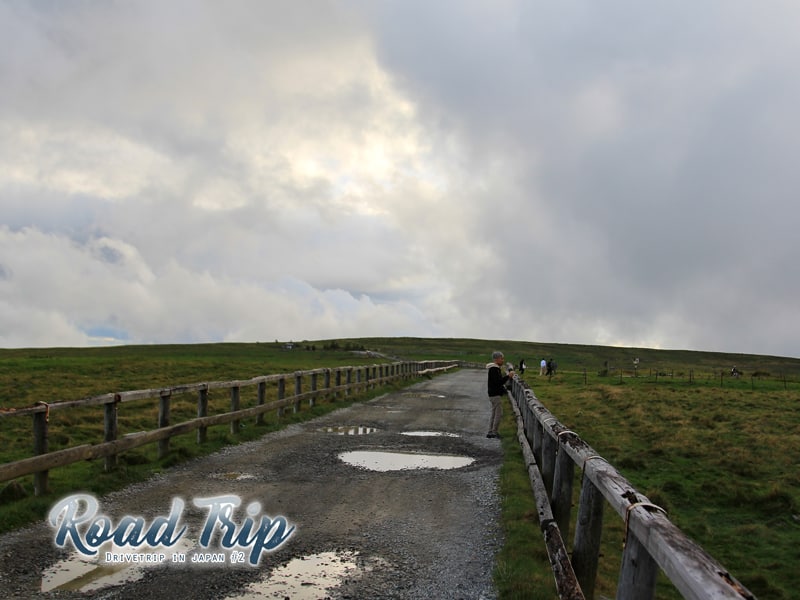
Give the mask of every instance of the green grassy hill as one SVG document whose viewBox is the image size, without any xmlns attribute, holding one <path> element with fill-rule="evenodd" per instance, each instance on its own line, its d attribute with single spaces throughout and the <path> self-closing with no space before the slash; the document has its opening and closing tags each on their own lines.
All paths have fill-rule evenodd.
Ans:
<svg viewBox="0 0 800 600">
<path fill-rule="evenodd" d="M 392 357 L 414 360 L 455 359 L 484 365 L 497 348 L 515 365 L 523 357 L 529 367 L 524 376 L 540 400 L 565 424 L 620 470 L 638 490 L 668 511 L 671 519 L 724 565 L 756 595 L 763 598 L 799 598 L 800 583 L 800 453 L 800 359 L 740 354 L 470 339 L 366 338 L 299 342 L 291 350 L 281 343 L 177 345 L 0 350 L 0 410 L 81 398 L 112 392 L 249 378 L 260 375 L 317 368 L 382 362 Z M 270 419 L 261 427 L 247 427 L 235 437 L 224 427 L 211 429 L 207 446 L 199 449 L 192 436 L 176 437 L 169 456 L 158 461 L 154 448 L 141 448 L 122 455 L 118 471 L 104 474 L 100 460 L 51 471 L 52 495 L 34 499 L 29 480 L 20 479 L 23 498 L 0 491 L 1 530 L 44 516 L 55 497 L 78 486 L 100 494 L 185 459 L 261 435 L 295 419 L 308 418 L 331 408 L 320 406 L 278 423 Z M 506 463 L 501 479 L 507 534 L 506 548 L 498 559 L 496 578 L 503 598 L 552 598 L 552 582 L 523 465 L 513 462 L 517 453 L 509 411 L 505 413 Z M 50 449 L 102 441 L 102 415 L 95 409 L 54 412 L 50 427 Z M 31 418 L 0 418 L 0 463 L 32 455 Z M 609 515 L 597 594 L 613 596 L 619 562 L 623 523 Z M 155 428 L 157 410 L 150 401 L 126 406 L 120 433 Z M 194 398 L 174 399 L 173 421 L 196 410 Z M 555 377 L 538 376 L 539 359 L 552 358 L 560 365 Z M 659 584 L 658 598 L 679 598 L 667 583 Z M 729 377 L 734 364 L 743 376 Z"/>
</svg>

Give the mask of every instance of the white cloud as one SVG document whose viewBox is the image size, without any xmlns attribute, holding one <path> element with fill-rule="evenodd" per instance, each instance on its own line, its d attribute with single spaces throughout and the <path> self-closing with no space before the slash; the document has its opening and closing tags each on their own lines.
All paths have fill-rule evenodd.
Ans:
<svg viewBox="0 0 800 600">
<path fill-rule="evenodd" d="M 264 3 L 243 1 L 229 3 L 199 2 L 58 5 L 11 3 L 0 4 L 0 42 L 15 49 L 0 55 L 0 300 L 5 307 L 0 346 L 183 341 L 303 339 L 365 335 L 440 335 L 720 349 L 797 355 L 794 307 L 799 290 L 790 273 L 799 247 L 794 234 L 798 139 L 796 65 L 800 48 L 790 26 L 799 12 L 793 3 L 777 3 L 769 10 L 744 2 L 714 2 L 690 8 L 665 2 L 646 7 L 620 0 L 601 6 L 579 2 L 427 3 Z"/>
</svg>

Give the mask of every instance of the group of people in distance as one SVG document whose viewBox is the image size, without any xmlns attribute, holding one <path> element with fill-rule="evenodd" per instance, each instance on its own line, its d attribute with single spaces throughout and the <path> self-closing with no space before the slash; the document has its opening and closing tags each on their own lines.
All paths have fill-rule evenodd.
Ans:
<svg viewBox="0 0 800 600">
<path fill-rule="evenodd" d="M 548 360 L 542 358 L 540 362 L 540 375 L 544 375 L 548 376 L 555 375 L 557 366 L 556 362 L 551 358 Z"/>
<path fill-rule="evenodd" d="M 513 365 L 507 364 L 505 374 L 501 371 L 506 359 L 501 351 L 495 351 L 492 355 L 492 362 L 487 364 L 488 376 L 487 389 L 491 407 L 491 416 L 487 438 L 499 438 L 498 429 L 502 413 L 502 402 L 508 390 L 509 383 L 514 373 Z M 555 374 L 557 366 L 553 359 L 546 360 L 542 358 L 540 365 L 540 375 L 550 376 Z M 523 357 L 518 363 L 520 375 L 524 374 L 525 362 Z"/>
</svg>

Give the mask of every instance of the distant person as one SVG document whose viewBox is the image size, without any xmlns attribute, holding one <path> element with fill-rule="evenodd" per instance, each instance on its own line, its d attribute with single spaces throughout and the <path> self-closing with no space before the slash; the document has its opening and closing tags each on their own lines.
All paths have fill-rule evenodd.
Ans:
<svg viewBox="0 0 800 600">
<path fill-rule="evenodd" d="M 526 367 L 525 363 L 524 358 L 521 358 L 518 365 L 520 377 L 524 374 Z"/>
<path fill-rule="evenodd" d="M 504 363 L 504 356 L 502 352 L 496 351 L 492 354 L 492 361 L 486 365 L 488 371 L 487 390 L 491 406 L 491 413 L 489 431 L 486 438 L 499 438 L 498 430 L 502 413 L 502 403 L 507 393 L 506 385 L 513 373 L 513 369 L 509 369 L 506 375 L 502 374 L 501 368 Z"/>
<path fill-rule="evenodd" d="M 543 358 L 542 357 L 540 364 L 540 375 L 546 375 L 547 363 L 547 361 Z"/>
<path fill-rule="evenodd" d="M 551 358 L 547 361 L 546 366 L 546 375 L 549 376 L 553 375 L 553 359 Z"/>
</svg>

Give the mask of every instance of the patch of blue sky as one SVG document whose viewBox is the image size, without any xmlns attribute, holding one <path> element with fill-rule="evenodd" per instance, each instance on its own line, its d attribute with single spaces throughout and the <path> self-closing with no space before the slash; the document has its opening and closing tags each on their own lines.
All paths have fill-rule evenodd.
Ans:
<svg viewBox="0 0 800 600">
<path fill-rule="evenodd" d="M 126 343 L 130 340 L 129 333 L 122 329 L 105 325 L 100 325 L 84 329 L 84 333 L 88 336 L 92 345 L 105 345 L 122 344 Z"/>
</svg>

